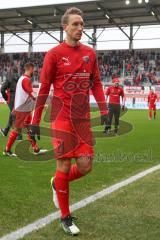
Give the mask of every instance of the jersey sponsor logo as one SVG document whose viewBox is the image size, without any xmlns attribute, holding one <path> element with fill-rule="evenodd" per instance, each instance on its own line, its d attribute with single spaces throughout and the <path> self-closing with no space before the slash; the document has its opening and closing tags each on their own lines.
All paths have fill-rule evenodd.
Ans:
<svg viewBox="0 0 160 240">
<path fill-rule="evenodd" d="M 66 66 L 71 65 L 71 62 L 69 61 L 69 57 L 62 57 L 63 64 Z"/>
<path fill-rule="evenodd" d="M 77 79 L 84 80 L 88 80 L 89 79 L 91 74 L 88 72 L 78 72 L 80 73 L 75 73 L 71 74 L 69 73 L 64 75 L 64 79 L 67 79 L 65 80 L 70 79 L 71 79 L 75 81 L 79 80 Z"/>
<path fill-rule="evenodd" d="M 111 89 L 111 94 L 115 96 L 119 96 L 121 92 L 121 90 L 119 88 L 118 91 L 116 91 L 113 89 Z"/>
</svg>

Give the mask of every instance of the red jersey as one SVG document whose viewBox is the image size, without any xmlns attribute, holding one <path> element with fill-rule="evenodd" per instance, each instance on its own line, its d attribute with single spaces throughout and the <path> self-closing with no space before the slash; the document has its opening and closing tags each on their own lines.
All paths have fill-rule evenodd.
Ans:
<svg viewBox="0 0 160 240">
<path fill-rule="evenodd" d="M 71 119 L 73 116 L 78 119 L 85 116 L 85 117 L 90 115 L 86 114 L 89 112 L 89 94 L 90 88 L 100 108 L 101 114 L 106 114 L 106 106 L 104 94 L 101 82 L 100 77 L 99 71 L 96 59 L 96 55 L 93 49 L 89 47 L 82 44 L 78 46 L 73 47 L 63 42 L 49 51 L 46 55 L 44 61 L 40 79 L 41 85 L 39 91 L 35 110 L 33 115 L 32 124 L 38 124 L 41 118 L 41 114 L 47 97 L 49 93 L 50 87 L 53 84 L 54 91 L 54 95 L 52 101 L 52 113 L 51 120 L 53 120 L 58 116 L 59 119 Z"/>
<path fill-rule="evenodd" d="M 157 94 L 153 93 L 150 93 L 148 96 L 148 102 L 150 106 L 154 106 L 157 99 Z"/>
<path fill-rule="evenodd" d="M 114 104 L 120 104 L 120 96 L 123 97 L 124 97 L 124 92 L 122 87 L 118 86 L 119 87 L 111 86 L 109 87 L 108 88 L 106 92 L 106 95 L 109 96 L 109 103 Z"/>
</svg>

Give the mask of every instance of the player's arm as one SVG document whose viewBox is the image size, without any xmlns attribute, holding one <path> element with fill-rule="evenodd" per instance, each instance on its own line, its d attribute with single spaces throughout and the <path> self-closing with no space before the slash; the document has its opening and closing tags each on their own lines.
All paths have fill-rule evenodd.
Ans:
<svg viewBox="0 0 160 240">
<path fill-rule="evenodd" d="M 106 95 L 106 101 L 107 107 L 108 109 L 108 104 L 109 104 L 108 100 L 110 93 L 110 88 L 108 86 L 108 88 L 105 95 Z"/>
<path fill-rule="evenodd" d="M 148 105 L 149 107 L 150 98 L 149 94 L 148 96 L 148 103 L 147 101 Z"/>
<path fill-rule="evenodd" d="M 101 124 L 105 124 L 107 122 L 107 118 L 108 112 L 107 105 L 105 99 L 103 88 L 101 83 L 99 70 L 98 65 L 96 59 L 93 66 L 92 77 L 92 84 L 91 89 L 94 97 L 99 107 L 101 115 Z"/>
<path fill-rule="evenodd" d="M 124 111 L 125 107 L 125 101 L 124 92 L 123 88 L 121 93 L 122 105 L 122 111 Z"/>
<path fill-rule="evenodd" d="M 31 82 L 28 78 L 24 78 L 22 81 L 22 87 L 23 89 L 30 97 L 31 98 L 34 100 L 35 100 L 34 93 L 33 95 L 33 90 Z"/>
<path fill-rule="evenodd" d="M 40 131 L 39 126 L 41 119 L 42 114 L 47 98 L 48 97 L 51 85 L 53 83 L 56 73 L 56 56 L 50 53 L 50 52 L 46 54 L 43 65 L 40 78 L 40 86 L 38 94 L 36 101 L 35 107 L 33 112 L 31 124 L 30 129 L 31 137 L 35 137 L 36 134 L 39 139 L 40 139 Z"/>
<path fill-rule="evenodd" d="M 1 92 L 2 96 L 6 102 L 8 99 L 8 97 L 6 92 L 9 88 L 10 87 L 10 83 L 8 79 L 6 79 L 6 81 L 2 84 L 1 88 Z"/>
</svg>

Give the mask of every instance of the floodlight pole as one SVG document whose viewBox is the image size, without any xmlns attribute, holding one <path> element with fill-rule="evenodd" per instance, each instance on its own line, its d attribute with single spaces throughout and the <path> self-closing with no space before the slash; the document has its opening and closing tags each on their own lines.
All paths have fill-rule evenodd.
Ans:
<svg viewBox="0 0 160 240">
<path fill-rule="evenodd" d="M 132 51 L 133 49 L 133 37 L 134 39 L 133 32 L 133 24 L 130 24 L 130 32 L 129 45 L 129 51 Z"/>
<path fill-rule="evenodd" d="M 96 38 L 97 29 L 95 25 L 93 28 L 92 40 L 93 42 L 93 48 L 96 52 L 97 48 L 97 36 Z"/>
<path fill-rule="evenodd" d="M 30 57 L 30 55 L 33 51 L 33 34 L 32 30 L 29 30 L 29 44 L 28 53 L 28 57 Z"/>
<path fill-rule="evenodd" d="M 63 41 L 63 29 L 64 28 L 60 27 L 60 43 L 64 42 Z"/>
<path fill-rule="evenodd" d="M 4 43 L 4 32 L 1 32 L 1 43 L 0 52 L 1 54 L 5 52 Z"/>
</svg>

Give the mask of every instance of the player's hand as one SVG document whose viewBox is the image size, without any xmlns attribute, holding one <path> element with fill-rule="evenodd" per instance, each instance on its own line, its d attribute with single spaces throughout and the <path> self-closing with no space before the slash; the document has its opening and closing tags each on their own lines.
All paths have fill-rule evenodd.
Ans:
<svg viewBox="0 0 160 240">
<path fill-rule="evenodd" d="M 37 139 L 40 140 L 40 127 L 37 125 L 30 125 L 29 130 L 30 128 L 29 132 L 32 139 L 35 140 L 37 135 Z"/>
<path fill-rule="evenodd" d="M 105 115 L 101 115 L 101 125 L 107 125 L 108 121 L 108 114 L 103 114 Z"/>
<path fill-rule="evenodd" d="M 125 108 L 124 104 L 123 106 L 122 104 L 122 108 L 121 108 L 124 113 Z"/>
</svg>

